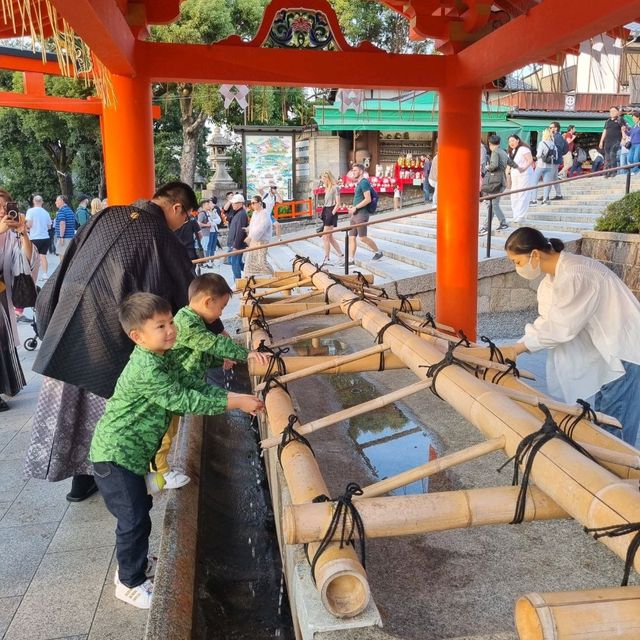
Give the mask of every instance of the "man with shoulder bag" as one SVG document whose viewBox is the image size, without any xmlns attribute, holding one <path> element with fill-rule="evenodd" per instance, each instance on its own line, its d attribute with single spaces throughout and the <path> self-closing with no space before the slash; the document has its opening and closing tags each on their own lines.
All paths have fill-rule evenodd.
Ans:
<svg viewBox="0 0 640 640">
<path fill-rule="evenodd" d="M 518 168 L 516 164 L 500 146 L 501 138 L 496 134 L 489 136 L 488 141 L 489 148 L 491 155 L 483 177 L 482 188 L 482 195 L 489 195 L 500 194 L 505 190 L 506 184 L 506 167 Z M 497 230 L 505 230 L 509 228 L 500 206 L 500 197 L 495 197 L 492 202 L 493 215 L 498 218 L 500 223 Z M 485 224 L 479 231 L 479 235 L 487 235 L 490 223 L 488 212 Z M 487 201 L 487 208 L 489 204 Z"/>
</svg>

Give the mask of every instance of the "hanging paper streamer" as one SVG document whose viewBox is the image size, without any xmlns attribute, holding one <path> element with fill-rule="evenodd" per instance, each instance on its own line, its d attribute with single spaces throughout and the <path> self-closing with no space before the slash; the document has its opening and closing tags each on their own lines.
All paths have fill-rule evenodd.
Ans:
<svg viewBox="0 0 640 640">
<path fill-rule="evenodd" d="M 228 109 L 233 102 L 235 100 L 239 106 L 243 111 L 248 107 L 247 97 L 251 88 L 245 85 L 237 85 L 225 84 L 220 86 L 220 93 L 224 99 L 224 108 Z"/>
<path fill-rule="evenodd" d="M 363 112 L 365 94 L 364 90 L 346 89 L 339 89 L 336 97 L 340 104 L 339 109 L 341 113 L 345 113 L 348 109 L 352 108 L 355 112 L 359 114 Z"/>
</svg>

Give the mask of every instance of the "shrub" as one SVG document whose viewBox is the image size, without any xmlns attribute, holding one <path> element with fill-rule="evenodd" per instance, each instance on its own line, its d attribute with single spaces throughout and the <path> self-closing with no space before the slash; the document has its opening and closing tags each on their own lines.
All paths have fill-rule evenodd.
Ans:
<svg viewBox="0 0 640 640">
<path fill-rule="evenodd" d="M 618 201 L 613 202 L 608 205 L 604 213 L 597 221 L 595 226 L 595 230 L 600 231 L 607 231 L 623 233 L 640 233 L 640 192 L 634 192 L 628 194 Z"/>
</svg>

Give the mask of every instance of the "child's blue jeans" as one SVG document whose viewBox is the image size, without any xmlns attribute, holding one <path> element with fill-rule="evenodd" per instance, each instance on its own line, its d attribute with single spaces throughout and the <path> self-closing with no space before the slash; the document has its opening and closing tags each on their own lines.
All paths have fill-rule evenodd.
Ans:
<svg viewBox="0 0 640 640">
<path fill-rule="evenodd" d="M 93 464 L 95 481 L 110 513 L 117 519 L 116 534 L 116 552 L 119 568 L 119 579 L 126 587 L 135 587 L 144 583 L 146 579 L 145 572 L 147 564 L 148 544 L 151 527 L 149 512 L 152 506 L 152 498 L 147 492 L 145 478 L 110 462 L 97 462 Z"/>
</svg>

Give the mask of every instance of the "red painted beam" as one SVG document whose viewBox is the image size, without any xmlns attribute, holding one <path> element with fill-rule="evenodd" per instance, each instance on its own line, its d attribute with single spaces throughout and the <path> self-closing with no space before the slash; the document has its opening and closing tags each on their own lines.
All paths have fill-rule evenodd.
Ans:
<svg viewBox="0 0 640 640">
<path fill-rule="evenodd" d="M 155 81 L 170 82 L 235 83 L 276 86 L 300 86 L 357 88 L 434 89 L 446 83 L 448 60 L 443 56 L 390 54 L 380 51 L 361 50 L 336 52 L 259 48 L 243 45 L 223 45 L 174 44 L 136 41 L 135 64 L 138 73 Z"/>
<path fill-rule="evenodd" d="M 52 96 L 35 96 L 9 92 L 0 92 L 0 107 L 7 107 L 62 112 L 101 115 L 103 110 L 101 101 L 97 100 L 90 100 Z"/>
<path fill-rule="evenodd" d="M 622 0 L 613 3 L 608 0 L 544 0 L 520 17 L 516 18 L 457 54 L 450 74 L 451 84 L 458 86 L 483 85 L 526 65 L 562 51 L 595 35 L 636 20 L 640 15 L 640 0 Z"/>
<path fill-rule="evenodd" d="M 43 63 L 41 58 L 32 58 L 10 55 L 0 55 L 0 69 L 27 72 L 43 73 L 47 75 L 62 75 L 59 66 L 57 62 L 49 61 Z"/>
<path fill-rule="evenodd" d="M 113 73 L 125 76 L 134 76 L 133 54 L 135 40 L 130 28 L 126 21 L 115 0 L 51 0 L 51 2 L 97 57 Z"/>
</svg>

